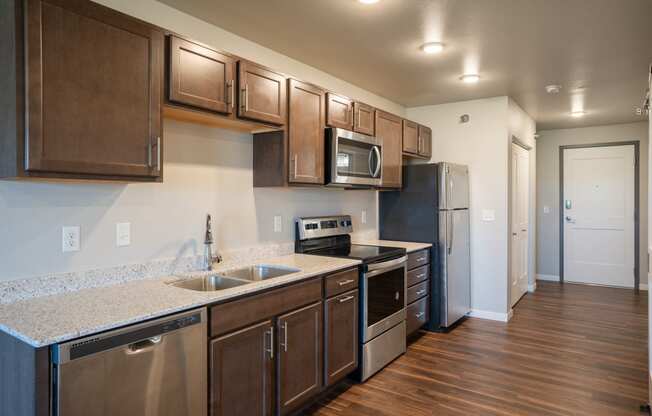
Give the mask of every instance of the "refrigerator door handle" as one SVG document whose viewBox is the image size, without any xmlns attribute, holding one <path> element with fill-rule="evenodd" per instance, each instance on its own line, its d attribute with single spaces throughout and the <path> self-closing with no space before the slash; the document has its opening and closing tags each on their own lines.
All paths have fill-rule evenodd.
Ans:
<svg viewBox="0 0 652 416">
<path fill-rule="evenodd" d="M 454 213 L 452 211 L 448 211 L 450 212 L 447 212 L 447 227 L 448 241 L 447 245 L 448 245 L 447 249 L 449 257 L 452 253 L 452 248 L 454 236 L 454 222 L 453 217 L 452 217 Z"/>
</svg>

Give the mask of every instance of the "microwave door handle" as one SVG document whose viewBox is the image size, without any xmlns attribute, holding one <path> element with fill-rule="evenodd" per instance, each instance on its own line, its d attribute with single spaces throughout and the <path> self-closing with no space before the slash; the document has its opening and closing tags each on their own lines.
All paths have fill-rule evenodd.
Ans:
<svg viewBox="0 0 652 416">
<path fill-rule="evenodd" d="M 374 175 L 374 170 L 373 172 L 372 168 L 373 149 L 373 148 L 369 150 L 368 157 L 368 170 L 371 177 L 375 176 Z"/>
<path fill-rule="evenodd" d="M 372 151 L 372 152 L 376 153 L 376 166 L 372 176 L 373 178 L 377 178 L 380 172 L 381 166 L 382 166 L 381 159 L 381 153 L 378 147 L 379 146 L 373 146 Z"/>
</svg>

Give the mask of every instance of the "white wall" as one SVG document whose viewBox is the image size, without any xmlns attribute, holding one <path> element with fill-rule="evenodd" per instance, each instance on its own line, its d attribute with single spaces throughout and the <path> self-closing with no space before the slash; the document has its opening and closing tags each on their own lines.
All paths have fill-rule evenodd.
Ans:
<svg viewBox="0 0 652 416">
<path fill-rule="evenodd" d="M 214 214 L 217 250 L 230 250 L 268 243 L 293 241 L 292 221 L 295 216 L 341 213 L 354 215 L 354 226 L 361 232 L 376 232 L 377 192 L 316 189 L 253 189 L 252 184 L 252 136 L 208 127 L 165 121 L 164 132 L 166 142 L 165 165 L 165 182 L 161 184 L 130 184 L 26 182 L 0 181 L 0 281 L 53 273 L 85 270 L 202 253 L 204 219 L 207 212 Z M 101 0 L 100 3 L 213 46 L 364 101 L 402 116 L 405 108 L 325 73 L 152 0 Z M 82 250 L 77 253 L 61 253 L 61 228 L 65 225 L 80 225 L 82 229 Z M 132 222 L 132 246 L 124 248 L 115 247 L 115 222 Z M 276 213 L 284 217 L 284 230 L 281 234 L 272 233 L 273 217 Z M 367 225 L 359 224 L 362 209 L 368 211 Z"/>
<path fill-rule="evenodd" d="M 648 152 L 648 125 L 644 122 L 634 123 L 571 129 L 548 130 L 539 132 L 540 136 L 537 142 L 537 198 L 539 205 L 537 213 L 538 245 L 537 273 L 547 278 L 559 278 L 559 235 L 559 147 L 563 145 L 592 144 L 610 142 L 631 141 L 640 141 L 640 164 L 639 168 L 640 192 L 640 245 L 639 260 L 640 280 L 643 284 L 647 281 L 648 263 L 648 161 L 646 156 Z M 550 211 L 547 215 L 543 211 L 545 205 Z"/>
<path fill-rule="evenodd" d="M 471 252 L 472 292 L 472 309 L 505 317 L 508 311 L 508 265 L 509 229 L 508 224 L 509 132 L 510 128 L 516 129 L 517 123 L 508 128 L 508 97 L 486 99 L 407 109 L 407 117 L 433 129 L 433 153 L 432 162 L 444 161 L 469 165 L 470 181 Z M 487 222 L 482 220 L 482 210 L 495 210 L 495 221 Z M 460 117 L 463 113 L 470 116 L 469 123 L 460 123 Z"/>
<path fill-rule="evenodd" d="M 515 138 L 523 144 L 531 147 L 529 154 L 529 220 L 528 251 L 529 266 L 528 275 L 528 283 L 530 288 L 534 288 L 536 283 L 536 214 L 537 210 L 536 206 L 537 202 L 536 197 L 536 164 L 537 144 L 535 139 L 536 129 L 536 123 L 514 100 L 509 98 L 508 121 L 509 140 Z M 510 147 L 508 158 L 510 162 L 509 172 L 511 172 L 511 149 Z M 510 259 L 508 266 L 512 264 Z M 508 229 L 508 238 L 510 238 Z M 509 220 L 511 224 L 511 218 Z"/>
</svg>

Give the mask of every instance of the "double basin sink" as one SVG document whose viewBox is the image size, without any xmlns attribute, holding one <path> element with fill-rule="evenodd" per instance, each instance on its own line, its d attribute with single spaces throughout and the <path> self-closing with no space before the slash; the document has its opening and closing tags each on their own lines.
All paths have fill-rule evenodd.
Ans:
<svg viewBox="0 0 652 416">
<path fill-rule="evenodd" d="M 248 267 L 226 271 L 222 273 L 173 282 L 169 284 L 175 287 L 197 291 L 216 291 L 235 287 L 251 283 L 251 282 L 260 281 L 282 276 L 302 271 L 299 269 L 282 266 L 256 265 Z"/>
</svg>

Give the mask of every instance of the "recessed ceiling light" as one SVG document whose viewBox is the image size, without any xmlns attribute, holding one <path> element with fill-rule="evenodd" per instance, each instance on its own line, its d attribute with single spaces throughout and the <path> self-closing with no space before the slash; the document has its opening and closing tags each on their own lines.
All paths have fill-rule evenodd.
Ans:
<svg viewBox="0 0 652 416">
<path fill-rule="evenodd" d="M 558 94 L 561 90 L 562 86 L 560 85 L 553 84 L 545 87 L 546 92 L 550 94 Z"/>
<path fill-rule="evenodd" d="M 586 115 L 586 112 L 582 110 L 578 110 L 576 111 L 572 111 L 571 114 L 572 117 L 577 118 L 584 117 L 582 116 Z"/>
<path fill-rule="evenodd" d="M 476 74 L 466 74 L 462 76 L 461 75 L 460 80 L 463 82 L 469 84 L 471 84 L 479 82 L 480 78 L 480 76 Z"/>
<path fill-rule="evenodd" d="M 431 43 L 426 43 L 421 46 L 421 50 L 426 53 L 428 54 L 432 54 L 439 53 L 443 51 L 444 47 L 443 43 L 439 42 L 429 42 Z"/>
<path fill-rule="evenodd" d="M 373 4 L 378 2 L 380 0 L 358 0 L 360 3 L 365 4 Z"/>
</svg>

